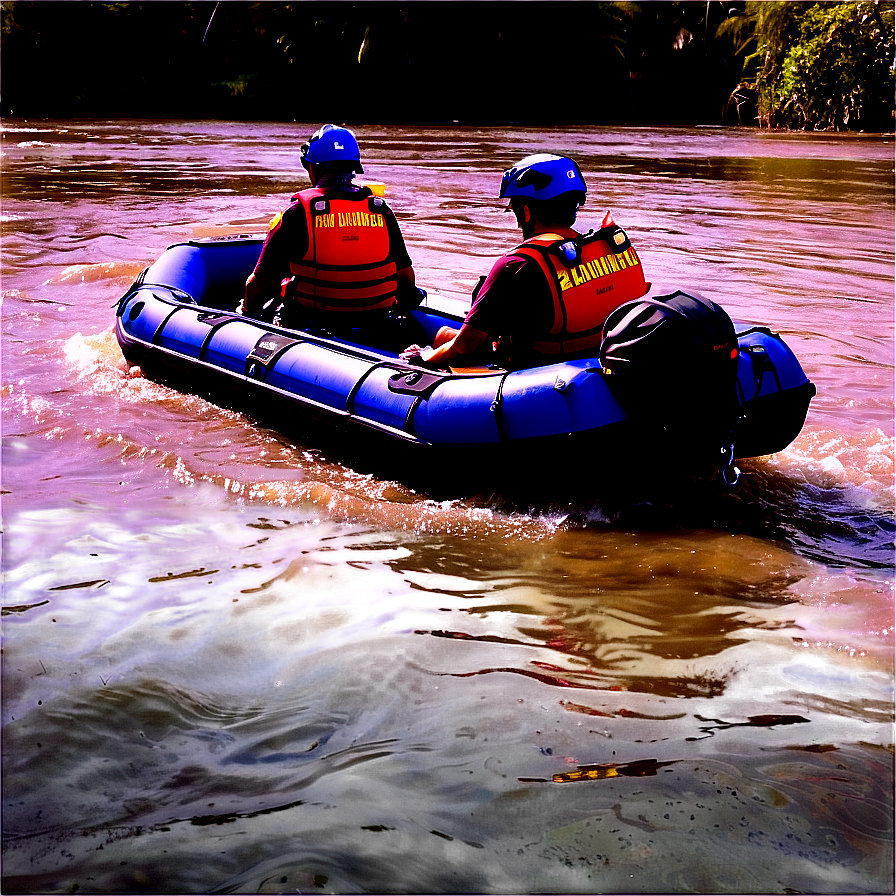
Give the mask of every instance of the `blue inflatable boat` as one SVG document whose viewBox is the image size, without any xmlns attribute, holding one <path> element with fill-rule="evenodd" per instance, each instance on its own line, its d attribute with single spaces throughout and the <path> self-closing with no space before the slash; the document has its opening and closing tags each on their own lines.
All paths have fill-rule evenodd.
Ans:
<svg viewBox="0 0 896 896">
<path fill-rule="evenodd" d="M 592 462 L 598 451 L 610 445 L 617 457 L 626 444 L 645 444 L 644 420 L 636 425 L 596 357 L 522 370 L 482 368 L 442 371 L 422 368 L 400 360 L 396 351 L 366 344 L 363 332 L 333 333 L 287 329 L 241 316 L 235 311 L 264 241 L 258 235 L 197 240 L 175 244 L 141 274 L 118 303 L 115 333 L 125 358 L 151 378 L 245 412 L 277 431 L 300 430 L 316 444 L 326 431 L 352 446 L 377 443 L 391 453 L 405 449 L 458 466 L 479 465 L 491 456 L 503 469 L 515 459 L 531 465 L 535 458 L 564 466 Z M 769 329 L 737 324 L 737 418 L 721 459 L 718 445 L 688 445 L 686 450 L 697 457 L 704 450 L 731 479 L 734 459 L 770 454 L 782 450 L 800 433 L 814 389 L 787 344 Z M 458 325 L 467 307 L 462 301 L 430 294 L 409 314 L 428 342 L 442 325 Z M 700 383 L 678 384 L 698 395 Z M 651 442 L 651 452 L 664 450 Z"/>
</svg>

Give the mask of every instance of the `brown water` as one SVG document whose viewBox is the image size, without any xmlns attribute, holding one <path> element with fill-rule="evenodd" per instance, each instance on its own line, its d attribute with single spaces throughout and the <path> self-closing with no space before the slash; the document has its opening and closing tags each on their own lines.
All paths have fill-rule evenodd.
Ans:
<svg viewBox="0 0 896 896">
<path fill-rule="evenodd" d="M 693 483 L 679 501 L 611 507 L 587 492 L 575 503 L 527 503 L 524 495 L 485 494 L 435 501 L 399 482 L 379 480 L 209 404 L 128 375 L 111 331 L 115 302 L 139 272 L 174 241 L 260 230 L 298 185 L 297 146 L 317 124 L 6 122 L 2 134 L 3 667 L 3 892 L 762 892 L 881 893 L 893 890 L 894 147 L 892 137 L 773 134 L 730 130 L 358 128 L 369 179 L 386 182 L 423 286 L 463 296 L 516 235 L 494 196 L 502 169 L 528 152 L 553 148 L 578 158 L 590 187 L 585 226 L 610 207 L 637 247 L 652 281 L 700 289 L 739 318 L 768 324 L 785 336 L 819 389 L 802 436 L 779 456 L 748 462 L 736 492 Z"/>
</svg>

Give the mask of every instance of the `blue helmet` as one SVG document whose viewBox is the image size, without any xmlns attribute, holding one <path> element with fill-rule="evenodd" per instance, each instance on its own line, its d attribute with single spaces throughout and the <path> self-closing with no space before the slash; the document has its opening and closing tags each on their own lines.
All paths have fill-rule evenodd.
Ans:
<svg viewBox="0 0 896 896">
<path fill-rule="evenodd" d="M 318 129 L 301 148 L 301 162 L 306 169 L 310 163 L 316 164 L 336 162 L 350 162 L 355 164 L 355 171 L 363 173 L 360 160 L 360 150 L 354 133 L 349 129 L 331 124 L 327 124 Z"/>
<path fill-rule="evenodd" d="M 541 153 L 528 156 L 504 172 L 501 185 L 500 198 L 522 197 L 537 200 L 549 200 L 566 193 L 575 192 L 580 193 L 582 203 L 587 192 L 586 184 L 576 163 L 571 158 L 545 153 Z"/>
</svg>

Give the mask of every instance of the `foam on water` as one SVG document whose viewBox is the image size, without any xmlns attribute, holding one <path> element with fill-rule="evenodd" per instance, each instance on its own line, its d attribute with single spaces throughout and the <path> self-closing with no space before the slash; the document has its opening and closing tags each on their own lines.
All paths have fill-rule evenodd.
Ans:
<svg viewBox="0 0 896 896">
<path fill-rule="evenodd" d="M 113 441 L 121 446 L 122 461 L 151 457 L 157 468 L 168 470 L 174 481 L 191 486 L 204 481 L 234 498 L 277 506 L 299 506 L 310 504 L 325 510 L 334 518 L 426 533 L 473 533 L 501 529 L 517 537 L 542 538 L 564 522 L 567 514 L 563 511 L 543 511 L 535 517 L 499 515 L 488 505 L 457 501 L 432 501 L 395 481 L 379 480 L 333 463 L 312 449 L 299 450 L 263 436 L 276 456 L 285 453 L 293 470 L 290 479 L 258 478 L 259 468 L 247 469 L 245 479 L 197 466 L 197 459 L 161 450 L 158 445 L 144 446 L 99 427 L 90 437 L 102 448 Z M 95 336 L 73 335 L 63 345 L 64 358 L 87 389 L 97 395 L 114 395 L 122 401 L 161 405 L 165 408 L 210 418 L 241 431 L 233 433 L 236 442 L 246 439 L 255 446 L 260 433 L 244 415 L 216 407 L 198 396 L 185 395 L 146 379 L 138 368 L 130 368 L 121 355 L 112 331 L 105 331 Z"/>
<path fill-rule="evenodd" d="M 813 430 L 809 428 L 794 444 L 771 460 L 772 465 L 789 476 L 801 478 L 809 484 L 825 489 L 841 489 L 857 507 L 888 511 L 892 511 L 894 506 L 894 437 L 876 428 L 863 433 L 846 435 L 830 430 Z"/>
<path fill-rule="evenodd" d="M 139 369 L 127 367 L 110 329 L 90 337 L 77 332 L 64 343 L 64 357 L 84 386 L 95 395 L 113 395 L 122 401 L 156 407 L 160 414 L 193 415 L 229 430 L 228 440 L 236 443 L 230 459 L 258 453 L 260 440 L 266 468 L 260 478 L 257 466 L 236 475 L 205 467 L 199 460 L 175 449 L 164 453 L 160 445 L 144 446 L 127 439 L 121 455 L 126 462 L 152 456 L 157 468 L 167 470 L 174 481 L 185 486 L 205 481 L 235 498 L 278 506 L 300 506 L 311 503 L 338 519 L 426 533 L 469 533 L 503 530 L 513 537 L 542 538 L 568 524 L 606 525 L 618 521 L 620 511 L 592 499 L 576 505 L 521 507 L 507 504 L 503 495 L 483 495 L 445 502 L 432 501 L 397 482 L 357 473 L 334 462 L 313 449 L 300 449 L 290 441 L 257 429 L 247 416 L 219 408 L 196 396 L 185 395 L 145 379 Z M 746 475 L 740 490 L 747 495 L 753 490 L 762 501 L 774 500 L 781 487 L 768 477 L 782 474 L 788 482 L 787 489 L 829 496 L 825 500 L 857 513 L 890 514 L 894 503 L 894 439 L 877 428 L 860 435 L 813 429 L 810 424 L 794 444 L 773 457 L 742 463 Z M 123 437 L 100 426 L 92 436 L 100 447 Z M 288 478 L 276 476 L 271 464 L 284 464 L 291 469 Z M 31 408 L 33 414 L 51 410 L 45 405 Z M 844 512 L 838 511 L 837 526 Z"/>
<path fill-rule="evenodd" d="M 46 280 L 44 285 L 80 283 L 87 283 L 110 280 L 131 280 L 142 270 L 132 262 L 125 262 L 111 261 L 100 263 L 80 263 L 66 267 L 61 273 Z"/>
</svg>

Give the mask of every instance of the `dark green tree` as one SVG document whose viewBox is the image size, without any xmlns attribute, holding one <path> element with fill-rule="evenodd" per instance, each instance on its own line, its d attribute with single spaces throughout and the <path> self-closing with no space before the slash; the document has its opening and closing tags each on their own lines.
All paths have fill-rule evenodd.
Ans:
<svg viewBox="0 0 896 896">
<path fill-rule="evenodd" d="M 849 3 L 808 8 L 800 23 L 800 39 L 790 49 L 783 62 L 782 75 L 771 94 L 771 101 L 778 108 L 788 126 L 810 129 L 891 129 L 894 99 L 894 48 L 893 7 L 874 2 Z"/>
<path fill-rule="evenodd" d="M 458 121 L 469 124 L 624 124 L 639 125 L 760 124 L 776 127 L 893 130 L 893 0 L 836 2 L 657 0 L 653 2 L 541 2 L 511 3 L 459 0 L 450 3 L 380 0 L 360 2 L 248 0 L 178 2 L 62 2 L 58 0 L 2 0 L 2 114 L 20 116 L 275 119 L 284 121 L 424 124 Z"/>
<path fill-rule="evenodd" d="M 801 129 L 869 130 L 886 131 L 893 130 L 894 101 L 894 51 L 894 3 L 878 0 L 854 2 L 797 3 L 787 2 L 747 2 L 747 16 L 755 31 L 756 48 L 749 60 L 739 89 L 756 95 L 760 125 Z"/>
</svg>

